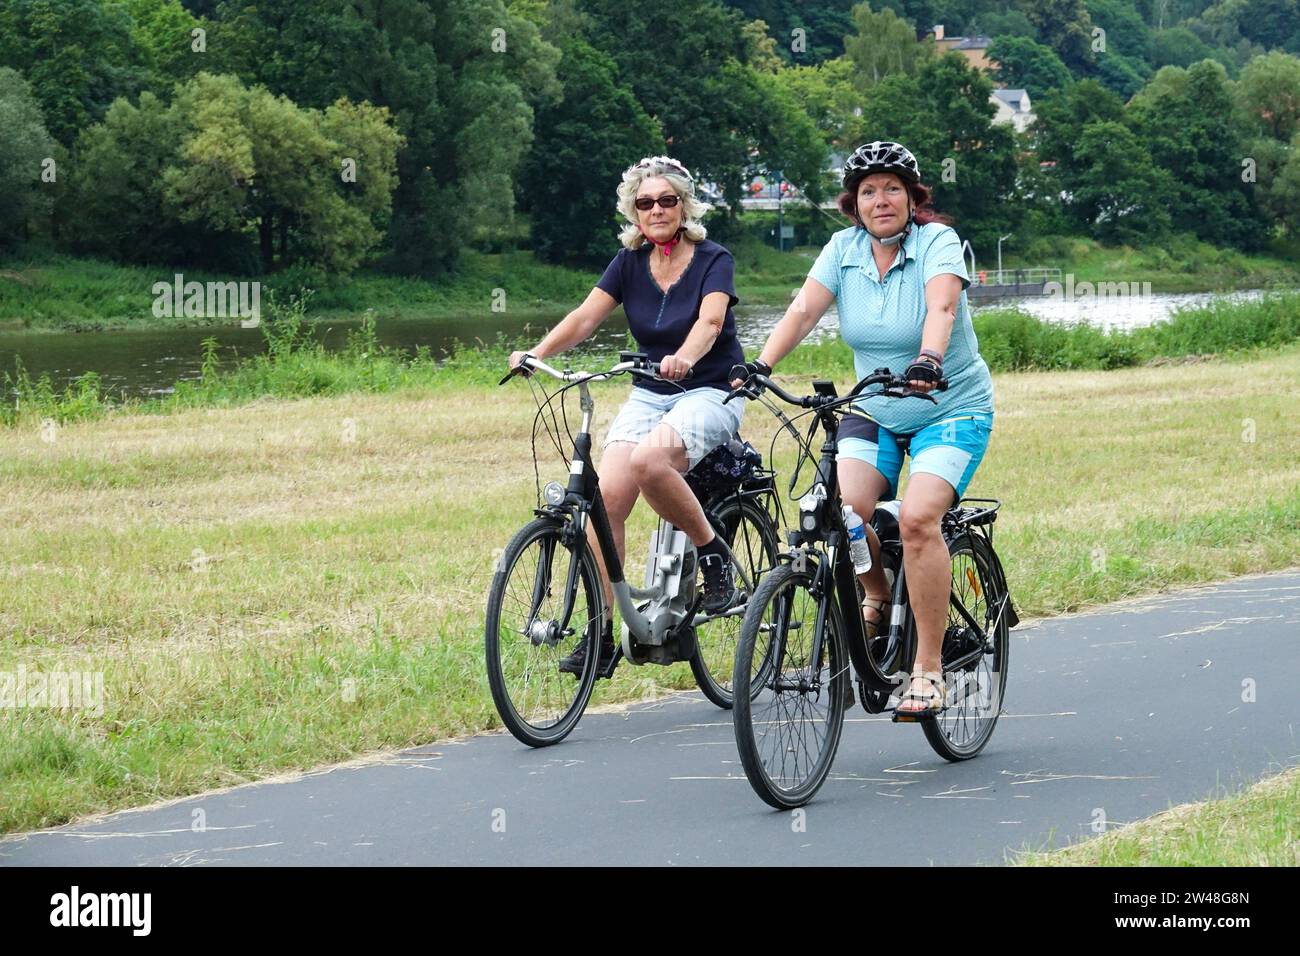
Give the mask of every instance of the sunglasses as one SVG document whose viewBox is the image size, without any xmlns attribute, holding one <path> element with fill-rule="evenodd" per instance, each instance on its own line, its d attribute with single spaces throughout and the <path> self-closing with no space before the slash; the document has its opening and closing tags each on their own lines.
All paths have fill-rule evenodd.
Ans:
<svg viewBox="0 0 1300 956">
<path fill-rule="evenodd" d="M 675 193 L 656 198 L 642 197 L 636 199 L 634 205 L 638 210 L 645 211 L 652 209 L 656 204 L 666 209 L 673 208 L 679 204 L 679 198 Z"/>
</svg>

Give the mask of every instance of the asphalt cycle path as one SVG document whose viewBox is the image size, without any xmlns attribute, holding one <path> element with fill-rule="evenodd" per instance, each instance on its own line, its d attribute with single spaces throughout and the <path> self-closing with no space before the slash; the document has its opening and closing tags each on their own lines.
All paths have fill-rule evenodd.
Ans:
<svg viewBox="0 0 1300 956">
<path fill-rule="evenodd" d="M 987 748 L 975 759 L 952 765 L 933 753 L 919 729 L 851 708 L 830 779 L 803 811 L 773 812 L 754 795 L 739 764 L 730 717 L 694 691 L 587 715 L 564 743 L 534 751 L 503 732 L 443 742 L 306 774 L 248 785 L 0 840 L 0 865 L 397 865 L 1004 864 L 1019 850 L 1059 847 L 1184 803 L 1221 795 L 1300 762 L 1300 647 L 1300 571 L 1292 570 L 1126 602 L 1083 614 L 1031 622 L 1013 630 L 1005 711 Z"/>
</svg>

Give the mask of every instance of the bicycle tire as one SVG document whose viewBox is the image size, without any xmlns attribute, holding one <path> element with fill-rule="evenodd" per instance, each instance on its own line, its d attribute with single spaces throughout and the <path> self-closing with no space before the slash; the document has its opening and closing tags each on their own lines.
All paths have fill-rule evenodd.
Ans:
<svg viewBox="0 0 1300 956">
<path fill-rule="evenodd" d="M 776 809 L 791 809 L 809 802 L 828 777 L 842 731 L 850 671 L 839 610 L 830 592 L 817 599 L 809 590 L 814 577 L 808 568 L 797 570 L 787 564 L 768 573 L 750 603 L 743 621 L 733 677 L 734 698 L 733 725 L 741 762 L 751 786 L 762 800 Z M 826 637 L 823 660 L 817 676 L 823 679 L 815 694 L 810 687 L 813 665 L 810 657 L 819 607 L 825 602 Z M 811 752 L 804 731 L 814 734 L 815 753 Z M 790 731 L 784 730 L 784 714 L 792 716 Z M 756 677 L 761 682 L 756 692 L 750 687 Z M 810 758 L 800 773 L 801 755 Z M 770 657 L 774 666 L 766 669 L 762 662 Z"/>
<path fill-rule="evenodd" d="M 548 746 L 562 741 L 577 724 L 591 696 L 596 678 L 603 603 L 599 574 L 585 534 L 575 535 L 570 546 L 563 543 L 564 522 L 543 516 L 522 527 L 505 548 L 495 570 L 488 600 L 485 627 L 485 654 L 490 691 L 498 713 L 507 729 L 520 741 L 532 747 Z M 569 633 L 563 633 L 557 616 L 562 612 L 570 560 L 579 561 Z M 589 641 L 584 670 L 576 676 L 558 671 L 559 660 L 572 651 L 584 637 Z M 537 551 L 536 559 L 528 559 L 531 551 Z"/>
<path fill-rule="evenodd" d="M 742 565 L 752 585 L 748 600 L 761 582 L 762 576 L 776 564 L 779 547 L 777 530 L 768 512 L 753 500 L 732 494 L 709 511 L 717 530 L 732 549 L 735 560 Z M 733 707 L 732 680 L 742 614 L 712 620 L 696 626 L 696 649 L 688 661 L 696 682 L 707 699 L 723 710 Z M 742 586 L 741 574 L 737 574 L 737 587 Z"/>
<path fill-rule="evenodd" d="M 949 544 L 953 583 L 945 628 L 943 653 L 949 705 L 942 714 L 921 721 L 927 742 L 945 760 L 956 762 L 974 757 L 986 746 L 996 726 L 1005 694 L 1010 639 L 1007 615 L 1002 609 L 1004 593 L 993 570 L 990 545 L 979 535 L 968 532 L 956 536 Z M 954 601 L 960 601 L 989 637 L 989 651 L 973 664 L 949 676 L 948 661 L 972 647 L 970 629 L 955 609 Z"/>
</svg>

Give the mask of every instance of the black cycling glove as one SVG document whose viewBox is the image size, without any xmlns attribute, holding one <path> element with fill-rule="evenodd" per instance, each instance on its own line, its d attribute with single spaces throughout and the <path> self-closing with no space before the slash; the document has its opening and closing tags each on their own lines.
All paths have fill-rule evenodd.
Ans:
<svg viewBox="0 0 1300 956">
<path fill-rule="evenodd" d="M 772 367 L 760 359 L 756 359 L 745 363 L 734 365 L 730 371 L 729 378 L 735 380 L 747 381 L 750 376 L 757 374 L 769 377 L 772 373 Z"/>
<path fill-rule="evenodd" d="M 942 378 L 942 367 L 930 359 L 925 359 L 911 364 L 905 372 L 903 377 L 909 381 L 919 381 L 936 386 Z"/>
</svg>

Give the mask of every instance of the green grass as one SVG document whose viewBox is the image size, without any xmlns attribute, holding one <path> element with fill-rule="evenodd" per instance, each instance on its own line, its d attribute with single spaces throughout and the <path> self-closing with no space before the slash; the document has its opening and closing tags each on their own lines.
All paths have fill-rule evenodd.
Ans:
<svg viewBox="0 0 1300 956">
<path fill-rule="evenodd" d="M 0 830 L 19 830 L 496 726 L 482 662 L 482 614 L 496 552 L 531 515 L 535 479 L 527 435 L 534 410 L 524 383 L 498 389 L 472 354 L 447 379 L 291 401 L 235 395 L 230 405 L 120 410 L 47 430 L 28 418 L 0 432 L 0 539 L 7 598 L 0 606 L 0 671 L 102 671 L 107 694 L 102 715 L 37 708 L 0 711 Z M 1293 566 L 1300 551 L 1300 427 L 1285 383 L 1300 379 L 1300 348 L 1294 344 L 1271 353 L 1175 367 L 996 375 L 998 414 L 989 453 L 969 492 L 1004 499 L 996 536 L 1017 605 L 1028 615 L 1053 614 L 1159 589 Z M 599 688 L 596 704 L 629 700 L 693 684 L 688 667 L 625 668 Z M 629 526 L 630 574 L 635 578 L 652 522 L 642 506 Z M 606 429 L 627 385 L 598 387 L 595 431 Z M 752 405 L 742 431 L 766 453 L 774 425 Z M 565 473 L 560 455 L 542 450 L 542 481 Z M 788 469 L 791 447 L 777 445 L 776 464 Z M 806 388 L 807 374 L 788 375 L 789 388 Z M 851 376 L 824 368 L 843 387 Z"/>
<path fill-rule="evenodd" d="M 1187 237 L 1176 237 L 1138 247 L 1104 246 L 1091 239 L 1068 236 L 1047 236 L 1030 239 L 1015 237 L 1003 246 L 1003 270 L 1021 267 L 1055 267 L 1074 275 L 1076 282 L 1150 281 L 1154 293 L 1202 292 L 1275 287 L 1295 288 L 1300 282 L 1300 256 L 1295 248 L 1277 248 L 1261 253 L 1247 254 Z M 985 254 L 977 266 L 990 272 L 996 270 L 996 257 Z"/>
<path fill-rule="evenodd" d="M 1293 768 L 1236 793 L 1200 803 L 1182 805 L 1098 837 L 1052 852 L 1022 852 L 1013 862 L 1027 866 L 1300 866 L 1300 769 Z"/>
</svg>

